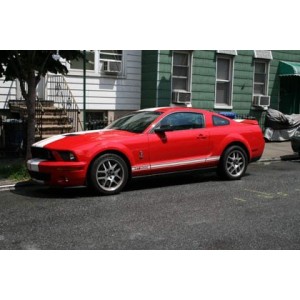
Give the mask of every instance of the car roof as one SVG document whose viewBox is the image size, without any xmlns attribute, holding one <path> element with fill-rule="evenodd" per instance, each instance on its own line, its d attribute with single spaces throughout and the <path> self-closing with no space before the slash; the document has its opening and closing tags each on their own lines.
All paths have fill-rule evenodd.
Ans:
<svg viewBox="0 0 300 300">
<path fill-rule="evenodd" d="M 156 111 L 164 113 L 167 112 L 173 112 L 180 111 L 204 113 L 205 112 L 209 112 L 206 110 L 196 108 L 186 107 L 154 107 L 152 108 L 148 108 L 140 110 L 138 111 Z"/>
</svg>

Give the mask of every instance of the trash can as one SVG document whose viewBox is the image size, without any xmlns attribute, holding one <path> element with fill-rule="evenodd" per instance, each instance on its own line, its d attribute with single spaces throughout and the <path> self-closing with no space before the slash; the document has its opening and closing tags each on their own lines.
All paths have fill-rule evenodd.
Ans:
<svg viewBox="0 0 300 300">
<path fill-rule="evenodd" d="M 17 151 L 22 148 L 22 146 L 24 135 L 24 128 L 22 120 L 18 119 L 8 119 L 4 121 L 3 122 L 3 129 L 5 138 L 4 140 L 5 144 L 5 148 L 9 151 Z"/>
<path fill-rule="evenodd" d="M 235 119 L 237 115 L 235 112 L 219 112 L 219 114 L 229 118 L 231 119 Z"/>
</svg>

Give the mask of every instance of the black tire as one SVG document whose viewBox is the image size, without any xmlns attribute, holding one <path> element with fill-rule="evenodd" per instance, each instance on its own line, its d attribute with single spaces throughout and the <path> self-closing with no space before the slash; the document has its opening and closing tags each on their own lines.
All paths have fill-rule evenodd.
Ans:
<svg viewBox="0 0 300 300">
<path fill-rule="evenodd" d="M 248 160 L 247 155 L 245 151 L 242 147 L 235 145 L 234 145 L 227 148 L 222 155 L 218 168 L 218 174 L 221 178 L 229 180 L 237 180 L 241 178 L 245 173 L 247 168 L 248 162 Z"/>
<path fill-rule="evenodd" d="M 128 180 L 128 168 L 126 163 L 123 158 L 118 155 L 114 154 L 104 154 L 97 158 L 93 163 L 90 170 L 89 177 L 89 181 L 91 185 L 98 193 L 106 195 L 111 195 L 119 193 L 125 186 Z"/>
</svg>

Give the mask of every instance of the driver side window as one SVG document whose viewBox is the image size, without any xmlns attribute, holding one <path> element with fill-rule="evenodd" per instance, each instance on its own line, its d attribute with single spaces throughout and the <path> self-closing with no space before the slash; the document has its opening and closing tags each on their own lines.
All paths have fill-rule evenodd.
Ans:
<svg viewBox="0 0 300 300">
<path fill-rule="evenodd" d="M 190 129 L 203 128 L 204 126 L 204 119 L 202 114 L 196 113 L 184 112 L 180 112 L 178 113 L 174 113 L 167 116 L 159 122 L 158 128 L 170 130 L 174 131 L 181 130 L 186 130 Z"/>
</svg>

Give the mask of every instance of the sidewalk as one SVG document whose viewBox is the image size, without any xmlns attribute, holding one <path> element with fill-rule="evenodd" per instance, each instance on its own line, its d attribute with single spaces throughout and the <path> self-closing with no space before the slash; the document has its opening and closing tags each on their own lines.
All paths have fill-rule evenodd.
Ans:
<svg viewBox="0 0 300 300">
<path fill-rule="evenodd" d="M 291 143 L 290 141 L 287 141 L 283 142 L 266 142 L 264 152 L 260 160 L 260 161 L 264 161 L 283 160 L 294 159 L 298 157 L 298 156 L 299 155 L 294 153 L 291 147 Z"/>
<path fill-rule="evenodd" d="M 263 154 L 259 162 L 264 162 L 284 160 L 295 159 L 299 156 L 293 152 L 290 141 L 285 141 L 287 142 L 267 142 L 265 145 L 265 149 Z M 14 189 L 16 185 L 21 186 L 27 186 L 32 184 L 34 183 L 30 181 L 22 182 L 16 182 L 9 180 L 0 178 L 0 192 L 3 191 L 8 190 L 12 190 Z"/>
</svg>

